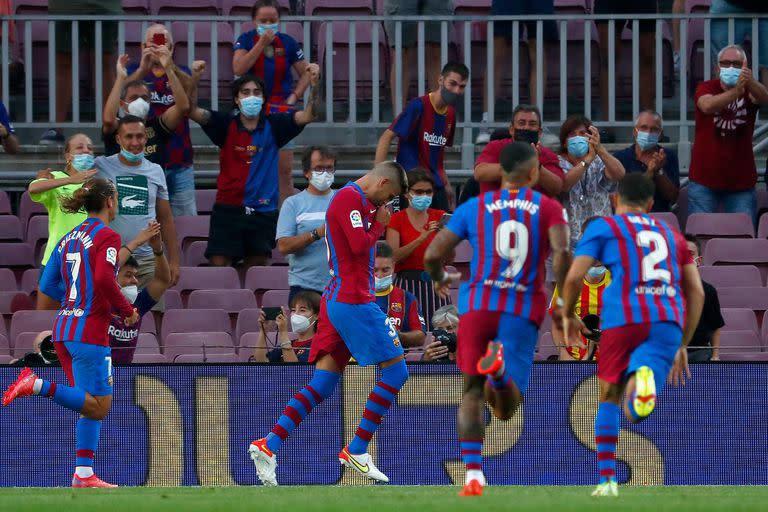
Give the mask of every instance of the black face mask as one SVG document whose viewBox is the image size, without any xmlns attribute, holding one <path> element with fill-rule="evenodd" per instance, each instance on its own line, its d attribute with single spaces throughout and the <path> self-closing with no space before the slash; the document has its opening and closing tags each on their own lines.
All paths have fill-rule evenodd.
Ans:
<svg viewBox="0 0 768 512">
<path fill-rule="evenodd" d="M 539 141 L 539 131 L 535 130 L 519 129 L 515 128 L 514 140 L 517 142 L 521 142 L 533 144 L 537 144 Z"/>
<path fill-rule="evenodd" d="M 446 104 L 455 107 L 459 102 L 463 95 L 448 90 L 443 86 L 441 86 L 440 93 L 443 100 Z"/>
</svg>

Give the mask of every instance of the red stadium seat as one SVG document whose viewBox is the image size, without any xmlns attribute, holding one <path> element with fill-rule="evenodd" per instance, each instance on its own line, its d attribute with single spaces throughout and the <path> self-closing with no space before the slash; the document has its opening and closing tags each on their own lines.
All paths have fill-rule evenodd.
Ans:
<svg viewBox="0 0 768 512">
<path fill-rule="evenodd" d="M 143 354 L 135 353 L 133 359 L 132 364 L 164 364 L 168 363 L 168 359 L 164 355 L 160 354 Z"/>
<path fill-rule="evenodd" d="M 137 340 L 136 350 L 134 356 L 138 354 L 160 354 L 160 347 L 156 336 L 152 333 L 144 332 L 146 333 L 140 333 Z"/>
<path fill-rule="evenodd" d="M 151 14 L 179 16 L 186 15 L 194 15 L 196 16 L 209 14 L 216 15 L 220 14 L 219 4 L 219 0 L 184 0 L 180 2 L 168 2 L 164 0 L 149 0 Z"/>
<path fill-rule="evenodd" d="M 189 291 L 200 289 L 241 289 L 239 277 L 236 270 L 231 267 L 181 267 L 179 281 L 172 289 L 176 290 L 182 293 Z"/>
<path fill-rule="evenodd" d="M 0 291 L 17 291 L 18 289 L 16 278 L 12 270 L 5 268 L 0 268 Z"/>
<path fill-rule="evenodd" d="M 52 330 L 54 321 L 58 311 L 46 310 L 23 310 L 13 314 L 11 321 L 10 333 L 9 340 L 12 347 L 17 346 L 15 342 L 19 334 L 26 332 L 37 333 L 46 330 Z"/>
<path fill-rule="evenodd" d="M 232 331 L 229 316 L 226 311 L 218 309 L 198 309 L 194 310 L 178 309 L 168 311 L 164 314 L 161 328 L 162 334 L 163 345 L 167 345 L 167 339 L 170 334 L 177 333 L 231 332 Z"/>
<path fill-rule="evenodd" d="M 244 309 L 257 307 L 256 299 L 252 291 L 247 289 L 238 289 L 236 290 L 229 289 L 225 290 L 196 290 L 191 293 L 188 300 L 188 309 L 204 309 L 209 308 L 218 309 L 222 309 L 231 314 L 239 312 Z"/>
<path fill-rule="evenodd" d="M 718 289 L 726 287 L 747 287 L 762 286 L 762 281 L 759 269 L 753 265 L 733 265 L 731 266 L 723 265 L 721 266 L 700 266 L 699 271 L 702 279 Z"/>
<path fill-rule="evenodd" d="M 196 216 L 179 216 L 174 219 L 176 230 L 177 240 L 182 250 L 184 250 L 194 241 L 203 240 L 207 241 L 210 227 L 210 216 L 198 215 Z"/>
<path fill-rule="evenodd" d="M 12 211 L 11 208 L 10 198 L 5 190 L 0 190 L 0 215 L 10 215 Z"/>
<path fill-rule="evenodd" d="M 288 308 L 288 300 L 289 290 L 270 290 L 265 292 L 261 299 L 261 307 L 279 307 Z"/>
<path fill-rule="evenodd" d="M 202 214 L 211 215 L 217 191 L 216 189 L 203 189 L 201 190 L 196 190 L 195 192 L 197 212 L 199 215 Z"/>
<path fill-rule="evenodd" d="M 9 242 L 7 241 L 19 242 L 23 241 L 24 237 L 22 232 L 21 223 L 17 216 L 9 215 L 2 215 L 0 218 L 0 242 Z"/>
<path fill-rule="evenodd" d="M 723 330 L 735 331 L 740 330 L 752 330 L 757 334 L 759 332 L 757 320 L 753 311 L 746 308 L 721 308 L 721 313 L 725 323 Z"/>
<path fill-rule="evenodd" d="M 165 337 L 164 350 L 164 354 L 170 361 L 174 361 L 177 356 L 181 354 L 198 354 L 235 353 L 235 349 L 229 332 L 219 331 L 210 331 L 206 332 L 196 332 L 174 333 L 170 334 Z"/>
<path fill-rule="evenodd" d="M 243 336 L 249 333 L 254 334 L 258 333 L 261 329 L 259 320 L 260 316 L 260 309 L 256 308 L 251 308 L 247 309 L 244 309 L 239 312 L 236 325 L 235 342 L 239 345 L 243 345 Z"/>
<path fill-rule="evenodd" d="M 207 241 L 192 241 L 183 252 L 183 264 L 188 267 L 207 266 L 209 265 L 209 260 L 205 257 L 205 253 L 208 243 Z"/>
<path fill-rule="evenodd" d="M 16 311 L 14 310 L 28 310 L 35 309 L 33 304 L 30 299 L 28 294 L 20 291 L 0 291 L 0 315 L 10 315 Z"/>
</svg>

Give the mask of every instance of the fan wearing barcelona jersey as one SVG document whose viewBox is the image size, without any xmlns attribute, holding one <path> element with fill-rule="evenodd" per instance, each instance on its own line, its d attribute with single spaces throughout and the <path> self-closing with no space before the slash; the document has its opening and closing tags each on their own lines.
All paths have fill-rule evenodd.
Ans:
<svg viewBox="0 0 768 512">
<path fill-rule="evenodd" d="M 64 284 L 64 300 L 54 322 L 53 340 L 63 365 L 71 364 L 70 372 L 74 377 L 74 388 L 38 378 L 30 368 L 23 369 L 16 380 L 3 395 L 2 403 L 5 407 L 17 398 L 35 395 L 52 399 L 57 404 L 80 414 L 76 429 L 76 468 L 72 480 L 72 487 L 117 487 L 101 480 L 93 473 L 93 462 L 98 445 L 102 420 L 107 416 L 112 402 L 112 372 L 111 351 L 107 332 L 113 310 L 117 310 L 128 327 L 139 321 L 139 314 L 123 295 L 115 279 L 121 237 L 107 226 L 114 219 L 117 209 L 117 194 L 114 184 L 102 178 L 91 178 L 69 198 L 61 199 L 62 209 L 71 213 L 84 209 L 89 217 L 61 239 L 47 263 L 56 267 L 59 278 Z M 65 352 L 68 357 L 60 357 Z"/>
<path fill-rule="evenodd" d="M 704 300 L 704 292 L 698 272 L 682 235 L 665 223 L 648 215 L 653 203 L 654 183 L 642 174 L 627 174 L 619 184 L 615 215 L 592 220 L 576 248 L 574 262 L 568 273 L 563 291 L 560 314 L 555 316 L 556 321 L 561 320 L 567 337 L 573 339 L 586 332 L 584 325 L 573 311 L 581 289 L 583 277 L 598 259 L 611 271 L 612 281 L 603 295 L 604 306 L 601 321 L 602 332 L 597 372 L 600 388 L 600 401 L 595 421 L 595 438 L 600 480 L 593 496 L 618 496 L 616 472 L 616 446 L 619 434 L 622 396 L 625 415 L 633 423 L 641 421 L 653 412 L 657 398 L 669 376 L 676 385 L 689 376 L 686 349 L 698 324 Z"/>
<path fill-rule="evenodd" d="M 444 229 L 437 233 L 425 256 L 425 265 L 439 294 L 447 295 L 450 283 L 459 276 L 444 273 L 442 261 L 463 240 L 468 240 L 473 248 L 470 280 L 461 284 L 458 305 L 460 316 L 457 350 L 457 364 L 464 376 L 463 398 L 458 413 L 458 426 L 462 457 L 467 470 L 463 496 L 480 495 L 486 482 L 482 469 L 481 453 L 485 428 L 484 395 L 498 418 L 505 421 L 515 414 L 527 389 L 539 327 L 546 313 L 545 262 L 551 250 L 556 281 L 561 285 L 570 262 L 569 231 L 563 208 L 558 202 L 533 190 L 539 176 L 539 159 L 531 144 L 511 142 L 501 152 L 502 181 L 501 190 L 485 193 L 462 204 Z"/>
</svg>

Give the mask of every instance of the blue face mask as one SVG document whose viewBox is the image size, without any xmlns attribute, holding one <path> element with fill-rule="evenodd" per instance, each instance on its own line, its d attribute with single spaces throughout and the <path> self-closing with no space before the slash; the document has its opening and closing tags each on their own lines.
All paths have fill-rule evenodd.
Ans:
<svg viewBox="0 0 768 512">
<path fill-rule="evenodd" d="M 95 163 L 95 158 L 93 155 L 85 153 L 74 155 L 74 156 L 71 162 L 73 168 L 79 171 L 85 171 L 93 168 Z"/>
<path fill-rule="evenodd" d="M 252 118 L 256 117 L 260 114 L 264 101 L 262 97 L 252 96 L 248 96 L 240 100 L 240 111 L 244 116 L 248 118 Z"/>
<path fill-rule="evenodd" d="M 729 67 L 727 68 L 720 68 L 720 72 L 719 77 L 722 83 L 727 87 L 734 87 L 737 83 L 739 77 L 741 73 L 741 68 Z"/>
<path fill-rule="evenodd" d="M 568 153 L 575 157 L 579 158 L 584 156 L 588 153 L 589 147 L 589 143 L 587 138 L 583 136 L 576 136 L 570 137 L 567 141 L 567 147 Z"/>
<path fill-rule="evenodd" d="M 276 22 L 275 24 L 263 24 L 257 25 L 256 29 L 259 36 L 263 36 L 266 32 L 270 30 L 274 33 L 276 34 L 278 32 L 279 26 Z"/>
<path fill-rule="evenodd" d="M 132 163 L 136 163 L 141 161 L 144 157 L 144 152 L 137 154 L 132 153 L 125 149 L 121 147 L 120 153 L 126 161 Z"/>
<path fill-rule="evenodd" d="M 655 133 L 646 132 L 638 131 L 636 139 L 636 143 L 640 148 L 643 151 L 649 150 L 656 147 L 659 141 L 659 135 Z"/>
<path fill-rule="evenodd" d="M 393 283 L 393 274 L 389 275 L 382 278 L 375 277 L 375 291 L 379 292 L 386 291 Z"/>
<path fill-rule="evenodd" d="M 594 266 L 589 268 L 587 272 L 588 275 L 593 278 L 599 278 L 603 276 L 607 270 L 605 266 L 599 265 L 601 266 Z"/>
<path fill-rule="evenodd" d="M 419 211 L 424 211 L 430 207 L 432 203 L 432 196 L 424 195 L 419 195 L 417 196 L 411 196 L 410 201 L 411 206 L 415 209 Z"/>
</svg>

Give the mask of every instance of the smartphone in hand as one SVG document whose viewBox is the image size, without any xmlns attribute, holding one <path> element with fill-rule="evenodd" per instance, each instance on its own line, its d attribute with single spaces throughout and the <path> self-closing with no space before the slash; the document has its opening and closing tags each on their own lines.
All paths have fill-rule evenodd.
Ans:
<svg viewBox="0 0 768 512">
<path fill-rule="evenodd" d="M 265 316 L 265 320 L 270 321 L 274 321 L 282 313 L 282 309 L 279 307 L 264 307 L 263 310 Z"/>
</svg>

